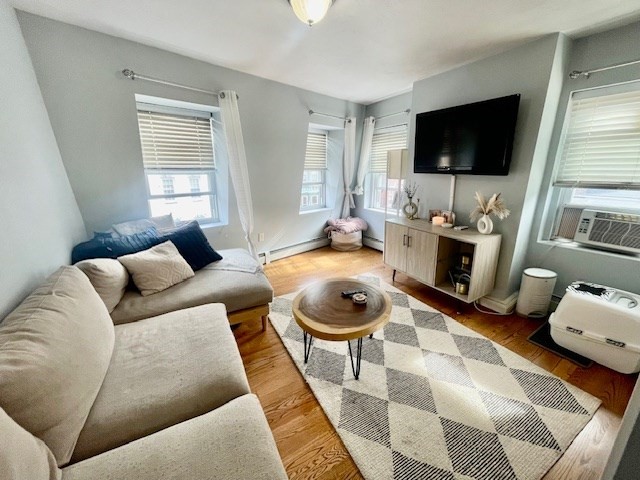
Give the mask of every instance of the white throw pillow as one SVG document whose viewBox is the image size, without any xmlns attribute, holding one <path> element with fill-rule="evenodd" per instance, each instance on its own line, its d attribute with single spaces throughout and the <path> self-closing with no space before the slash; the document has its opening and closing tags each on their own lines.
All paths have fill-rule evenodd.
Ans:
<svg viewBox="0 0 640 480">
<path fill-rule="evenodd" d="M 112 225 L 112 227 L 120 236 L 125 236 L 143 232 L 151 227 L 155 227 L 159 233 L 164 233 L 173 230 L 176 226 L 171 213 L 167 215 L 153 217 L 146 219 L 135 220 Z"/>
<path fill-rule="evenodd" d="M 91 283 L 105 304 L 110 314 L 123 297 L 124 293 L 129 281 L 129 274 L 125 267 L 116 259 L 99 258 L 80 261 L 75 264 L 89 279 Z"/>
<path fill-rule="evenodd" d="M 55 457 L 59 466 L 65 465 L 70 459 L 79 435 L 106 375 L 114 345 L 114 326 L 105 305 L 85 275 L 76 267 L 64 266 L 52 275 L 0 323 L 0 405 L 13 420 L 29 432 L 44 441 Z"/>
<path fill-rule="evenodd" d="M 194 276 L 194 272 L 170 240 L 144 251 L 117 258 L 127 269 L 131 274 L 136 286 L 144 297 L 159 292 Z"/>
</svg>

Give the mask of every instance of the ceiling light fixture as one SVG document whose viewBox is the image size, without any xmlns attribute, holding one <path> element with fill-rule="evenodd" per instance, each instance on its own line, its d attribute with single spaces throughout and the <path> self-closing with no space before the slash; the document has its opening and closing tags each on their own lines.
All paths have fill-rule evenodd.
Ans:
<svg viewBox="0 0 640 480">
<path fill-rule="evenodd" d="M 295 14 L 302 22 L 311 26 L 323 19 L 329 8 L 333 3 L 333 0 L 288 0 Z"/>
</svg>

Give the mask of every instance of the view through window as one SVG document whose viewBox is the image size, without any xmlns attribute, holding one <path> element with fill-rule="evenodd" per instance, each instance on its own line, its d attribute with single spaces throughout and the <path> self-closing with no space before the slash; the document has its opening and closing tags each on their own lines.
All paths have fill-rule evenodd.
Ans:
<svg viewBox="0 0 640 480">
<path fill-rule="evenodd" d="M 197 220 L 203 223 L 216 222 L 220 220 L 216 191 L 216 168 L 211 121 L 211 112 L 177 108 L 138 103 L 138 121 L 143 157 L 143 163 L 147 184 L 150 215 L 155 216 L 170 214 L 178 221 Z"/>
<path fill-rule="evenodd" d="M 326 181 L 328 132 L 322 131 L 311 130 L 308 132 L 301 192 L 300 211 L 314 210 L 326 207 Z"/>
</svg>

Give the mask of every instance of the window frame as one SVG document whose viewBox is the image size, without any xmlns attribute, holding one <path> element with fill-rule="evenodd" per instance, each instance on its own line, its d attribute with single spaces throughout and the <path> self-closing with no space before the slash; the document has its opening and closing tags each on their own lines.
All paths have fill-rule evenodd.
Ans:
<svg viewBox="0 0 640 480">
<path fill-rule="evenodd" d="M 327 208 L 327 188 L 326 184 L 328 165 L 328 153 L 329 131 L 321 129 L 309 127 L 307 133 L 307 145 L 305 148 L 305 162 L 301 184 L 299 213 L 303 213 Z M 309 138 L 309 134 L 323 135 L 325 140 L 324 145 L 324 158 L 325 156 L 324 168 L 307 168 L 306 160 Z M 320 186 L 320 200 L 318 204 L 304 203 L 304 198 L 310 196 L 304 194 L 303 190 L 305 186 Z M 305 181 L 305 177 L 308 172 L 318 172 L 321 177 L 321 181 Z"/>
<path fill-rule="evenodd" d="M 143 168 L 145 179 L 147 206 L 150 217 L 160 215 L 165 212 L 154 211 L 153 200 L 165 200 L 165 205 L 178 204 L 177 199 L 184 198 L 190 198 L 197 199 L 203 197 L 208 199 L 211 216 L 204 218 L 182 218 L 168 206 L 175 220 L 190 221 L 196 220 L 201 225 L 222 223 L 218 190 L 218 164 L 215 159 L 214 152 L 214 166 L 210 168 L 147 168 L 143 159 Z M 211 148 L 215 153 L 216 147 L 212 122 L 213 113 L 218 109 L 212 107 L 153 97 L 141 96 L 136 95 L 136 111 L 144 111 L 169 115 L 184 116 L 197 116 L 201 118 L 208 118 L 211 131 Z M 189 187 L 189 192 L 175 193 L 175 180 L 172 179 L 174 193 L 151 194 L 151 177 L 156 175 L 173 177 L 177 175 L 186 176 Z M 209 189 L 194 192 L 191 186 L 191 176 L 199 176 L 206 175 L 208 179 Z M 139 129 L 138 134 L 143 149 L 143 140 Z"/>
<path fill-rule="evenodd" d="M 593 97 L 605 96 L 627 91 L 635 84 L 636 89 L 640 89 L 640 79 L 619 84 L 599 86 L 570 92 L 568 99 L 561 132 L 557 147 L 547 195 L 547 206 L 546 219 L 542 224 L 542 231 L 538 238 L 543 241 L 566 243 L 566 240 L 560 240 L 554 239 L 554 235 L 559 225 L 562 207 L 570 207 L 618 213 L 640 214 L 640 204 L 634 204 L 635 199 L 624 205 L 617 205 L 607 202 L 605 198 L 600 202 L 586 201 L 577 197 L 577 190 L 598 190 L 603 192 L 624 191 L 636 191 L 640 196 L 640 191 L 636 188 L 630 188 L 624 184 L 604 186 L 574 186 L 566 184 L 555 184 L 561 164 L 566 139 L 571 122 L 572 102 L 574 102 L 574 94 L 581 94 L 585 93 L 589 95 L 602 91 L 601 95 L 593 95 Z"/>
<path fill-rule="evenodd" d="M 380 199 L 386 198 L 387 184 L 387 179 L 386 166 L 384 171 L 371 171 L 371 158 L 374 153 L 372 140 L 372 148 L 369 161 L 369 169 L 366 174 L 365 179 L 365 188 L 364 209 L 382 213 L 386 212 L 392 214 L 396 214 L 392 207 L 383 205 L 374 205 L 374 200 L 376 197 L 376 192 L 380 192 Z M 405 142 L 403 146 L 399 146 L 390 150 L 394 150 L 398 148 L 407 149 L 409 138 L 409 129 L 408 122 L 394 125 L 381 127 L 374 129 L 373 136 L 388 133 L 389 134 L 403 130 L 405 135 Z M 384 179 L 384 187 L 379 187 L 376 183 L 376 179 Z M 400 179 L 401 183 L 400 188 L 401 192 L 402 190 L 404 179 Z"/>
</svg>

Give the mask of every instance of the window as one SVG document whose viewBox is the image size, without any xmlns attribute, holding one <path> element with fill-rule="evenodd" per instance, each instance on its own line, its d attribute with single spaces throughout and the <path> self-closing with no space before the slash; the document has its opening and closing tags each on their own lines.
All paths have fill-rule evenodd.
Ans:
<svg viewBox="0 0 640 480">
<path fill-rule="evenodd" d="M 553 182 L 556 204 L 626 212 L 640 210 L 640 81 L 625 84 L 573 92 L 569 101 L 564 127 L 558 150 Z"/>
<path fill-rule="evenodd" d="M 139 131 L 142 146 L 143 164 L 147 183 L 150 212 L 151 216 L 165 215 L 171 213 L 176 221 L 197 220 L 201 222 L 216 222 L 220 220 L 216 190 L 216 168 L 211 121 L 212 112 L 190 110 L 174 107 L 168 107 L 137 102 Z"/>
<path fill-rule="evenodd" d="M 314 210 L 326 207 L 326 180 L 327 158 L 327 146 L 328 132 L 322 131 L 310 130 L 308 133 L 301 193 L 300 211 Z"/>
<path fill-rule="evenodd" d="M 389 191 L 386 190 L 387 151 L 399 149 L 403 149 L 407 147 L 407 125 L 403 124 L 398 126 L 376 129 L 373 135 L 367 184 L 366 206 L 371 209 L 378 210 L 385 210 L 385 203 L 387 208 L 394 209 L 400 201 L 397 193 L 399 188 L 401 191 L 404 180 L 393 179 L 389 179 Z"/>
</svg>

